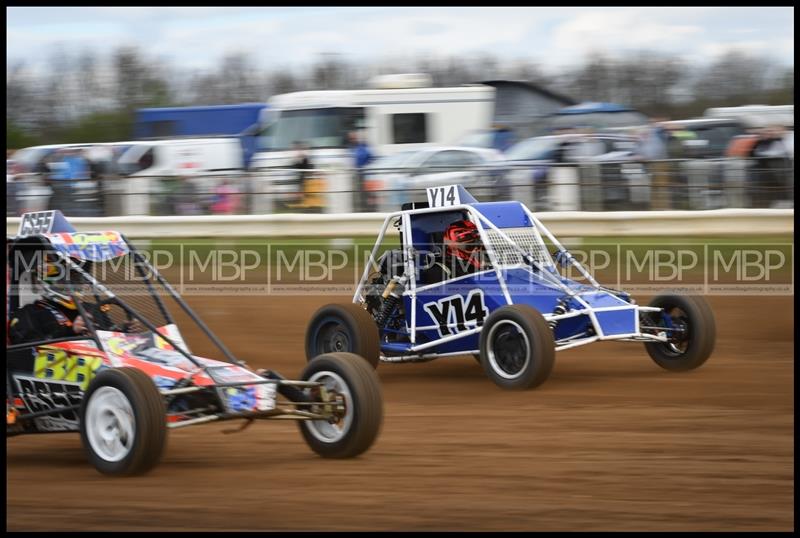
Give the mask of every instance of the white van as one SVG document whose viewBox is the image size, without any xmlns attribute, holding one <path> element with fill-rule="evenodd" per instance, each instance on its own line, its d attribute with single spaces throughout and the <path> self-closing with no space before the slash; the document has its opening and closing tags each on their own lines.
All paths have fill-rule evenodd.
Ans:
<svg viewBox="0 0 800 538">
<path fill-rule="evenodd" d="M 116 162 L 116 170 L 121 180 L 110 182 L 108 194 L 114 194 L 116 211 L 124 215 L 144 215 L 151 214 L 163 193 L 165 182 L 178 177 L 188 178 L 198 193 L 198 198 L 210 196 L 218 182 L 226 178 L 244 176 L 243 150 L 237 137 L 213 137 L 124 142 L 116 145 L 122 149 L 122 154 Z"/>
<path fill-rule="evenodd" d="M 128 142 L 123 144 L 129 145 L 119 158 L 117 164 L 120 175 L 131 177 L 164 177 L 226 174 L 243 170 L 243 153 L 239 140 L 234 137 L 216 137 L 214 138 L 194 138 Z"/>
</svg>

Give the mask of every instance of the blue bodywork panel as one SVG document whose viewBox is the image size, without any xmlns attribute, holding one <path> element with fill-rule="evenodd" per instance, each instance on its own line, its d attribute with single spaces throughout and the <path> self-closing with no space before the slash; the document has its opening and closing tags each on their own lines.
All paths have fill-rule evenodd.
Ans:
<svg viewBox="0 0 800 538">
<path fill-rule="evenodd" d="M 493 224 L 499 228 L 508 228 L 529 227 L 533 225 L 530 219 L 526 213 L 523 206 L 520 202 L 486 202 L 480 203 L 472 204 L 477 210 Z"/>
<path fill-rule="evenodd" d="M 491 312 L 507 304 L 504 293 L 494 270 L 480 273 L 418 291 L 416 305 L 417 345 L 454 335 L 478 327 Z M 561 299 L 567 299 L 564 292 L 540 276 L 537 271 L 526 268 L 512 268 L 499 271 L 514 304 L 526 304 L 545 314 L 552 313 Z M 594 313 L 604 336 L 609 336 L 634 333 L 636 329 L 636 307 L 631 304 L 630 308 Z M 591 308 L 623 307 L 630 304 L 607 292 L 564 279 Z M 557 340 L 585 333 L 593 326 L 588 313 L 558 321 L 554 335 Z M 474 350 L 478 348 L 479 334 L 474 334 L 435 346 L 425 353 L 443 353 Z M 404 296 L 407 328 L 411 326 L 411 296 Z M 383 347 L 385 351 L 407 351 L 410 346 L 394 345 Z M 571 311 L 585 308 L 575 299 L 566 301 Z M 442 327 L 442 320 L 448 325 Z M 435 327 L 422 330 L 423 327 Z"/>
<path fill-rule="evenodd" d="M 626 335 L 631 334 L 636 332 L 636 320 L 637 312 L 634 306 L 628 309 L 599 312 L 594 313 L 597 319 L 604 336 Z"/>
</svg>

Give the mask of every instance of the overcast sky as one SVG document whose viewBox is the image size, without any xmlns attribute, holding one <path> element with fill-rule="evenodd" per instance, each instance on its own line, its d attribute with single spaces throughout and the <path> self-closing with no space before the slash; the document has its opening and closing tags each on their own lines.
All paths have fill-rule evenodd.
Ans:
<svg viewBox="0 0 800 538">
<path fill-rule="evenodd" d="M 643 49 L 676 53 L 693 62 L 707 60 L 732 48 L 769 56 L 786 65 L 793 65 L 794 49 L 793 7 L 762 8 L 496 8 L 416 7 L 190 8 L 8 7 L 7 12 L 7 61 L 11 66 L 20 60 L 33 67 L 42 67 L 55 48 L 76 52 L 89 49 L 106 53 L 121 44 L 137 45 L 147 54 L 179 66 L 211 69 L 226 52 L 248 51 L 259 67 L 305 66 L 323 53 L 339 53 L 346 60 L 372 63 L 383 58 L 413 58 L 423 55 L 477 55 L 489 52 L 500 58 L 533 60 L 549 69 L 578 62 L 588 51 L 618 52 Z"/>
</svg>

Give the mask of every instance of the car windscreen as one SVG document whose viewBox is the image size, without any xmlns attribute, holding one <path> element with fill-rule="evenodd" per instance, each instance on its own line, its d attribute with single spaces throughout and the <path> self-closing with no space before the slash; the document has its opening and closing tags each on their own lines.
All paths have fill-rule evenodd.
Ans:
<svg viewBox="0 0 800 538">
<path fill-rule="evenodd" d="M 46 148 L 26 148 L 17 151 L 11 157 L 15 162 L 20 164 L 27 170 L 31 170 L 42 158 L 53 150 Z"/>
<path fill-rule="evenodd" d="M 621 127 L 646 125 L 648 121 L 647 117 L 639 112 L 631 111 L 624 112 L 594 112 L 582 114 L 561 114 L 553 116 L 550 121 L 552 129 L 579 128 L 586 128 L 601 129 Z"/>
<path fill-rule="evenodd" d="M 364 111 L 360 108 L 321 108 L 317 109 L 286 110 L 279 113 L 275 122 L 268 127 L 268 132 L 262 135 L 262 145 L 266 149 L 276 151 L 292 149 L 295 143 L 307 144 L 310 149 L 321 148 L 342 148 L 348 145 L 347 135 L 358 128 L 364 120 Z"/>
<path fill-rule="evenodd" d="M 120 175 L 130 175 L 147 169 L 153 166 L 155 155 L 154 146 L 146 145 L 132 145 L 121 154 L 116 164 L 117 170 Z"/>
<path fill-rule="evenodd" d="M 723 125 L 718 125 L 700 126 L 693 129 L 698 139 L 706 140 L 708 145 L 706 153 L 710 156 L 717 157 L 722 157 L 728 145 L 733 137 L 742 134 L 743 130 L 737 125 Z"/>
</svg>

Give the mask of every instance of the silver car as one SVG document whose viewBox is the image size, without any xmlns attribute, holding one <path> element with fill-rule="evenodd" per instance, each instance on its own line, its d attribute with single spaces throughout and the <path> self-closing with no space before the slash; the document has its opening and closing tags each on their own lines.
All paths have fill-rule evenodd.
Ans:
<svg viewBox="0 0 800 538">
<path fill-rule="evenodd" d="M 502 194 L 497 192 L 498 180 L 502 175 L 496 166 L 503 158 L 501 153 L 493 149 L 470 147 L 437 147 L 420 150 L 403 152 L 378 159 L 365 168 L 363 189 L 367 208 L 373 211 L 392 211 L 408 201 L 425 199 L 425 189 L 429 187 L 456 184 L 460 184 L 474 193 L 482 200 L 493 200 Z"/>
<path fill-rule="evenodd" d="M 590 134 L 570 134 L 535 137 L 521 141 L 507 151 L 502 166 L 505 171 L 504 182 L 512 191 L 516 199 L 522 200 L 537 210 L 571 210 L 581 209 L 596 210 L 649 200 L 649 186 L 646 175 L 638 161 L 636 139 L 630 136 L 614 134 L 594 133 Z M 577 174 L 574 179 L 566 173 L 570 170 Z"/>
</svg>

